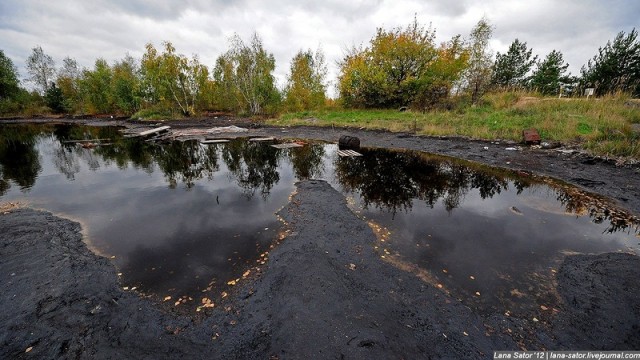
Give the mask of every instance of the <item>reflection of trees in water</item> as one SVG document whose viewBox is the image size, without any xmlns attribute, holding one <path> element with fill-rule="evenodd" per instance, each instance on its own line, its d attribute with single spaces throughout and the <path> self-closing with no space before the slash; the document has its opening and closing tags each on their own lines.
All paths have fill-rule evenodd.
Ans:
<svg viewBox="0 0 640 360">
<path fill-rule="evenodd" d="M 585 192 L 577 188 L 564 185 L 556 185 L 554 189 L 556 192 L 556 198 L 563 206 L 567 212 L 579 215 L 587 215 L 591 218 L 593 222 L 599 224 L 608 221 L 609 225 L 605 232 L 612 233 L 622 231 L 640 233 L 640 219 L 620 209 L 615 208 L 611 202 L 603 198 Z"/>
<path fill-rule="evenodd" d="M 400 210 L 406 211 L 411 209 L 413 199 L 420 199 L 432 208 L 440 198 L 448 211 L 458 207 L 466 194 L 471 189 L 477 189 L 483 199 L 499 193 L 508 186 L 508 179 L 475 170 L 466 166 L 440 160 L 429 159 L 426 155 L 415 152 L 406 152 L 383 150 L 368 150 L 362 149 L 363 157 L 345 158 L 338 158 L 336 162 L 336 174 L 339 182 L 348 191 L 357 191 L 361 194 L 365 206 L 374 205 L 378 208 L 387 210 L 394 213 Z"/>
<path fill-rule="evenodd" d="M 260 142 L 251 142 L 240 140 L 235 140 L 228 143 L 223 147 L 222 156 L 230 172 L 235 178 L 238 185 L 244 190 L 246 195 L 252 197 L 258 189 L 265 199 L 273 187 L 280 179 L 277 169 L 278 164 L 281 154 L 280 150 Z"/>
<path fill-rule="evenodd" d="M 297 179 L 300 180 L 309 179 L 319 177 L 324 173 L 324 167 L 323 158 L 325 154 L 325 148 L 320 144 L 308 144 L 302 147 L 289 149 L 288 156 Z"/>
<path fill-rule="evenodd" d="M 238 184 L 249 197 L 259 191 L 265 198 L 280 178 L 277 167 L 280 159 L 285 156 L 290 160 L 296 177 L 300 180 L 320 176 L 323 171 L 325 150 L 322 145 L 314 144 L 282 151 L 261 143 L 236 140 L 224 145 L 202 145 L 196 142 L 173 142 L 162 145 L 149 143 L 136 139 L 124 139 L 115 127 L 54 126 L 50 125 L 8 125 L 0 127 L 0 196 L 6 193 L 14 182 L 25 192 L 34 185 L 41 169 L 37 145 L 43 136 L 53 139 L 52 161 L 57 170 L 69 179 L 73 179 L 84 162 L 93 171 L 106 164 L 115 163 L 121 170 L 130 166 L 152 173 L 156 162 L 172 188 L 182 181 L 189 189 L 199 179 L 212 177 L 219 169 L 219 156 L 223 159 Z M 411 209 L 413 199 L 420 199 L 432 207 L 441 199 L 448 212 L 458 207 L 470 189 L 477 189 L 482 198 L 490 198 L 504 190 L 511 183 L 518 193 L 540 181 L 515 176 L 511 173 L 482 166 L 477 169 L 457 162 L 416 152 L 403 152 L 363 149 L 364 156 L 360 158 L 340 158 L 335 162 L 337 179 L 346 190 L 360 192 L 366 206 L 372 205 L 393 212 Z M 638 231 L 638 219 L 612 206 L 610 202 L 570 186 L 547 182 L 557 198 L 569 214 L 588 215 L 597 223 L 609 222 L 608 232 L 627 231 Z M 111 139 L 111 145 L 85 149 L 70 141 L 83 139 Z"/>
<path fill-rule="evenodd" d="M 154 150 L 157 145 L 152 144 L 136 139 L 121 139 L 111 146 L 103 146 L 95 148 L 93 151 L 103 157 L 106 163 L 115 163 L 119 169 L 125 169 L 130 166 L 136 169 L 141 169 L 148 173 L 152 173 L 154 165 Z"/>
<path fill-rule="evenodd" d="M 596 223 L 610 222 L 606 232 L 629 231 L 640 232 L 640 219 L 612 206 L 610 202 L 582 191 L 575 187 L 559 184 L 553 181 L 534 180 L 530 178 L 517 176 L 511 172 L 481 166 L 477 169 L 457 163 L 453 161 L 416 152 L 404 151 L 393 151 L 381 149 L 371 150 L 362 149 L 363 157 L 347 158 L 337 158 L 336 163 L 336 173 L 338 181 L 347 191 L 360 193 L 366 208 L 372 204 L 377 208 L 395 213 L 399 210 L 411 210 L 413 198 L 425 201 L 428 206 L 432 207 L 441 199 L 448 212 L 457 208 L 470 190 L 477 189 L 483 199 L 492 197 L 499 194 L 511 184 L 519 195 L 525 189 L 535 186 L 548 186 L 568 213 L 579 215 L 587 215 Z"/>
<path fill-rule="evenodd" d="M 80 167 L 79 156 L 74 151 L 77 149 L 74 147 L 66 147 L 59 143 L 54 143 L 53 156 L 53 163 L 56 169 L 62 174 L 69 180 L 74 180 L 76 174 L 80 171 Z"/>
<path fill-rule="evenodd" d="M 216 146 L 205 146 L 196 141 L 174 141 L 164 145 L 153 147 L 153 156 L 162 172 L 172 188 L 176 187 L 178 179 L 185 184 L 187 188 L 193 187 L 196 181 L 205 177 L 213 180 L 213 174 L 219 170 L 217 148 Z"/>
<path fill-rule="evenodd" d="M 22 191 L 28 191 L 35 183 L 38 175 L 41 169 L 39 154 L 36 148 L 37 136 L 44 130 L 40 127 L 34 126 L 19 127 L 18 126 L 0 126 L 0 195 L 3 195 L 10 187 L 10 181 L 18 185 Z"/>
<path fill-rule="evenodd" d="M 77 140 L 93 140 L 102 139 L 102 142 L 118 141 L 122 136 L 115 127 L 93 127 L 62 125 L 56 125 L 53 131 L 53 135 L 57 141 L 54 142 L 53 157 L 53 163 L 57 170 L 64 174 L 68 179 L 73 180 L 75 176 L 80 170 L 80 163 L 82 162 L 86 164 L 90 170 L 94 171 L 98 170 L 102 166 L 101 161 L 108 164 L 110 159 L 105 153 L 113 149 L 118 149 L 120 146 L 100 146 L 94 149 L 89 149 L 78 146 Z"/>
</svg>

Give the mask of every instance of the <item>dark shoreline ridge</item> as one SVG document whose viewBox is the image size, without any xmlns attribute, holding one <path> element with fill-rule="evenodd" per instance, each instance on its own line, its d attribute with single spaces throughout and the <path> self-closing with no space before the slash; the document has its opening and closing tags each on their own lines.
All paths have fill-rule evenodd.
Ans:
<svg viewBox="0 0 640 360">
<path fill-rule="evenodd" d="M 376 239 L 370 228 L 347 208 L 344 197 L 325 182 L 310 180 L 299 183 L 291 202 L 280 212 L 291 235 L 272 251 L 261 275 L 240 283 L 225 302 L 208 311 L 207 316 L 197 319 L 166 313 L 150 301 L 120 288 L 114 266 L 106 259 L 93 254 L 83 242 L 79 224 L 43 211 L 18 208 L 0 216 L 0 320 L 0 358 L 206 358 L 343 358 L 491 358 L 493 350 L 574 350 L 578 349 L 619 350 L 640 348 L 640 257 L 619 253 L 567 256 L 557 274 L 558 290 L 564 303 L 550 324 L 502 315 L 483 317 L 411 274 L 382 261 L 370 246 Z"/>
</svg>

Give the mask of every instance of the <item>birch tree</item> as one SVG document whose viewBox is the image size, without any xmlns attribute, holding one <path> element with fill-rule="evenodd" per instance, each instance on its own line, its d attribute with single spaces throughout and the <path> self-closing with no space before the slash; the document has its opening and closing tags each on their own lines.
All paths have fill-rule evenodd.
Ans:
<svg viewBox="0 0 640 360">
<path fill-rule="evenodd" d="M 56 83 L 64 98 L 63 103 L 66 112 L 75 112 L 82 109 L 82 97 L 80 93 L 79 84 L 81 75 L 81 71 L 79 68 L 76 60 L 69 57 L 64 58 L 62 67 L 58 70 Z"/>
<path fill-rule="evenodd" d="M 26 65 L 29 76 L 28 80 L 34 84 L 38 92 L 42 95 L 44 95 L 56 75 L 55 67 L 55 63 L 52 57 L 44 53 L 42 46 L 38 46 L 34 48 L 33 47 L 31 55 L 27 59 L 27 63 Z"/>
<path fill-rule="evenodd" d="M 492 55 L 489 44 L 493 31 L 493 27 L 486 18 L 482 18 L 471 31 L 469 42 L 469 55 L 468 66 L 463 77 L 464 87 L 471 97 L 472 103 L 477 103 L 488 87 L 492 76 Z"/>
<path fill-rule="evenodd" d="M 177 53 L 171 42 L 163 42 L 163 52 L 159 53 L 152 44 L 147 44 L 146 52 L 143 56 L 141 66 L 143 90 L 148 101 L 154 104 L 164 101 L 171 102 L 179 107 L 183 115 L 191 116 L 197 113 L 196 104 L 202 90 L 209 76 L 207 67 L 201 64 L 196 54 L 190 59 L 183 55 Z"/>
<path fill-rule="evenodd" d="M 275 80 L 273 74 L 275 67 L 275 57 L 264 49 L 262 42 L 258 35 L 254 33 L 248 45 L 236 34 L 230 38 L 230 49 L 217 60 L 214 72 L 216 83 L 225 86 L 231 85 L 237 105 L 237 109 L 243 112 L 255 115 L 273 111 L 279 101 L 279 93 L 275 86 Z"/>
</svg>

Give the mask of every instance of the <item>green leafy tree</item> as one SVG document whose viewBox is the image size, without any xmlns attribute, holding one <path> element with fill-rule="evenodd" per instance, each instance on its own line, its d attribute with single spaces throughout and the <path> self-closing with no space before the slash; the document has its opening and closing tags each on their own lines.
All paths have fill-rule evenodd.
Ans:
<svg viewBox="0 0 640 360">
<path fill-rule="evenodd" d="M 138 110 L 140 106 L 139 91 L 140 93 L 140 80 L 138 76 L 138 66 L 135 59 L 128 54 L 123 60 L 116 62 L 112 68 L 113 74 L 111 81 L 111 90 L 113 101 L 116 107 L 121 113 L 128 114 L 132 114 Z"/>
<path fill-rule="evenodd" d="M 64 97 L 61 89 L 57 87 L 55 83 L 52 82 L 46 92 L 44 97 L 46 105 L 55 113 L 61 113 L 65 111 L 64 104 Z"/>
<path fill-rule="evenodd" d="M 221 56 L 217 58 L 213 71 L 213 95 L 212 102 L 217 109 L 228 111 L 239 111 L 243 103 L 241 94 L 236 86 L 234 81 L 235 73 L 234 64 L 228 56 Z"/>
<path fill-rule="evenodd" d="M 71 113 L 81 111 L 82 109 L 82 97 L 79 90 L 81 73 L 76 61 L 77 60 L 67 57 L 63 60 L 63 65 L 58 71 L 56 83 L 63 96 L 63 104 L 64 110 Z"/>
<path fill-rule="evenodd" d="M 410 105 L 418 92 L 418 81 L 426 72 L 429 66 L 438 57 L 434 42 L 436 32 L 431 29 L 423 27 L 415 19 L 406 29 L 396 28 L 389 30 L 378 28 L 375 37 L 371 39 L 369 47 L 364 49 L 353 48 L 341 63 L 341 74 L 339 80 L 340 93 L 346 106 L 378 107 L 384 108 L 406 106 Z"/>
<path fill-rule="evenodd" d="M 235 108 L 238 111 L 251 114 L 259 114 L 275 112 L 280 102 L 280 94 L 276 87 L 273 72 L 275 68 L 275 57 L 264 49 L 262 42 L 258 35 L 254 33 L 249 44 L 245 44 L 241 38 L 236 34 L 230 38 L 230 49 L 217 60 L 214 72 L 214 79 L 219 86 L 229 89 L 237 104 Z"/>
<path fill-rule="evenodd" d="M 469 42 L 469 55 L 468 66 L 463 77 L 463 87 L 470 96 L 472 103 L 477 103 L 481 97 L 486 91 L 490 83 L 492 76 L 492 53 L 490 49 L 489 44 L 494 29 L 487 19 L 483 18 L 474 26 L 471 32 Z"/>
<path fill-rule="evenodd" d="M 29 76 L 28 80 L 33 83 L 40 94 L 44 95 L 54 79 L 56 74 L 55 67 L 55 63 L 52 57 L 44 53 L 42 47 L 38 46 L 34 48 L 33 47 L 31 55 L 27 59 L 27 63 L 26 65 Z"/>
<path fill-rule="evenodd" d="M 171 42 L 163 42 L 163 52 L 159 53 L 152 44 L 147 44 L 146 52 L 143 56 L 141 66 L 143 92 L 147 101 L 153 104 L 168 103 L 172 106 L 177 106 L 186 117 L 196 114 L 196 105 L 201 92 L 209 76 L 208 69 L 198 61 L 198 57 L 194 56 L 190 59 L 181 54 L 177 54 Z"/>
<path fill-rule="evenodd" d="M 82 73 L 82 77 L 80 83 L 80 88 L 85 99 L 85 105 L 89 113 L 109 113 L 113 111 L 111 91 L 111 83 L 113 75 L 112 69 L 105 60 L 100 58 L 95 61 L 93 70 L 85 69 Z"/>
<path fill-rule="evenodd" d="M 582 77 L 581 82 L 584 87 L 595 87 L 597 96 L 617 91 L 629 92 L 635 96 L 640 96 L 640 43 L 637 30 L 634 28 L 631 32 L 627 34 L 623 31 L 617 34 L 613 42 L 609 41 L 604 47 L 600 47 L 596 56 L 581 68 Z"/>
<path fill-rule="evenodd" d="M 371 41 L 368 48 L 352 48 L 340 63 L 339 88 L 341 99 L 345 106 L 387 108 L 391 107 L 410 106 L 420 107 L 424 102 L 424 94 L 443 93 L 446 97 L 453 82 L 458 79 L 466 63 L 467 55 L 458 37 L 438 49 L 434 44 L 435 30 L 421 26 L 416 19 L 405 29 L 397 28 L 391 30 L 377 29 L 376 35 Z"/>
<path fill-rule="evenodd" d="M 150 105 L 157 105 L 165 100 L 164 95 L 160 57 L 157 49 L 150 42 L 145 47 L 146 50 L 142 58 L 140 67 L 141 79 L 141 92 L 146 103 Z"/>
<path fill-rule="evenodd" d="M 532 56 L 532 49 L 527 48 L 527 43 L 515 39 L 510 46 L 506 54 L 497 53 L 493 68 L 493 76 L 491 84 L 496 87 L 506 89 L 515 89 L 525 87 L 527 82 L 527 75 L 531 70 L 537 60 L 537 56 Z"/>
<path fill-rule="evenodd" d="M 29 97 L 28 92 L 20 87 L 20 83 L 17 70 L 11 59 L 6 56 L 2 50 L 0 50 L 0 114 L 17 113 L 25 106 L 26 101 Z"/>
<path fill-rule="evenodd" d="M 423 75 L 416 82 L 417 93 L 412 102 L 413 108 L 424 109 L 428 109 L 438 107 L 448 107 L 449 105 L 445 100 L 449 95 L 454 84 L 460 79 L 461 75 L 467 66 L 468 54 L 460 35 L 453 37 L 450 41 L 442 44 L 437 50 L 437 57 L 430 65 Z"/>
<path fill-rule="evenodd" d="M 19 84 L 18 73 L 16 68 L 11 59 L 7 57 L 4 53 L 4 51 L 0 50 L 0 101 L 7 100 L 15 97 L 19 90 Z"/>
<path fill-rule="evenodd" d="M 320 108 L 324 105 L 326 97 L 325 93 L 326 91 L 325 79 L 327 71 L 324 54 L 319 48 L 315 54 L 310 50 L 304 51 L 300 50 L 291 61 L 290 72 L 285 90 L 285 105 L 288 110 L 295 111 Z"/>
<path fill-rule="evenodd" d="M 531 88 L 545 95 L 558 95 L 561 85 L 570 81 L 570 76 L 566 72 L 569 65 L 564 62 L 563 56 L 560 51 L 553 50 L 552 52 L 547 55 L 543 61 L 538 61 L 537 66 L 532 75 L 530 83 Z"/>
</svg>

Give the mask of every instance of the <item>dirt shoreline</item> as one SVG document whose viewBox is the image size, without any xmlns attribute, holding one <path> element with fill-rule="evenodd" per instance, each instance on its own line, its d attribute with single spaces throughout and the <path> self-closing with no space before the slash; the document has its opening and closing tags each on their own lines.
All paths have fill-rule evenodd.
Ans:
<svg viewBox="0 0 640 360">
<path fill-rule="evenodd" d="M 557 273 L 558 292 L 564 302 L 549 324 L 500 314 L 482 316 L 418 278 L 383 261 L 370 247 L 376 240 L 371 228 L 348 209 L 344 197 L 324 181 L 305 181 L 297 184 L 297 192 L 280 214 L 290 235 L 269 254 L 269 260 L 258 275 L 238 285 L 232 295 L 199 319 L 164 313 L 157 305 L 119 287 L 115 269 L 109 261 L 92 253 L 83 242 L 79 224 L 45 212 L 29 209 L 13 209 L 0 216 L 0 358 L 270 358 L 344 358 L 348 359 L 391 358 L 492 358 L 494 350 L 620 350 L 640 348 L 640 281 L 640 257 L 626 254 L 612 254 L 568 256 Z M 253 134 L 335 141 L 342 133 L 360 137 L 363 145 L 421 150 L 559 178 L 613 199 L 636 214 L 640 211 L 638 167 L 622 167 L 581 154 L 566 154 L 545 150 L 505 151 L 507 145 L 459 139 L 420 138 L 404 134 L 339 129 L 262 127 Z M 175 126 L 215 126 L 215 122 L 196 121 Z"/>
</svg>

